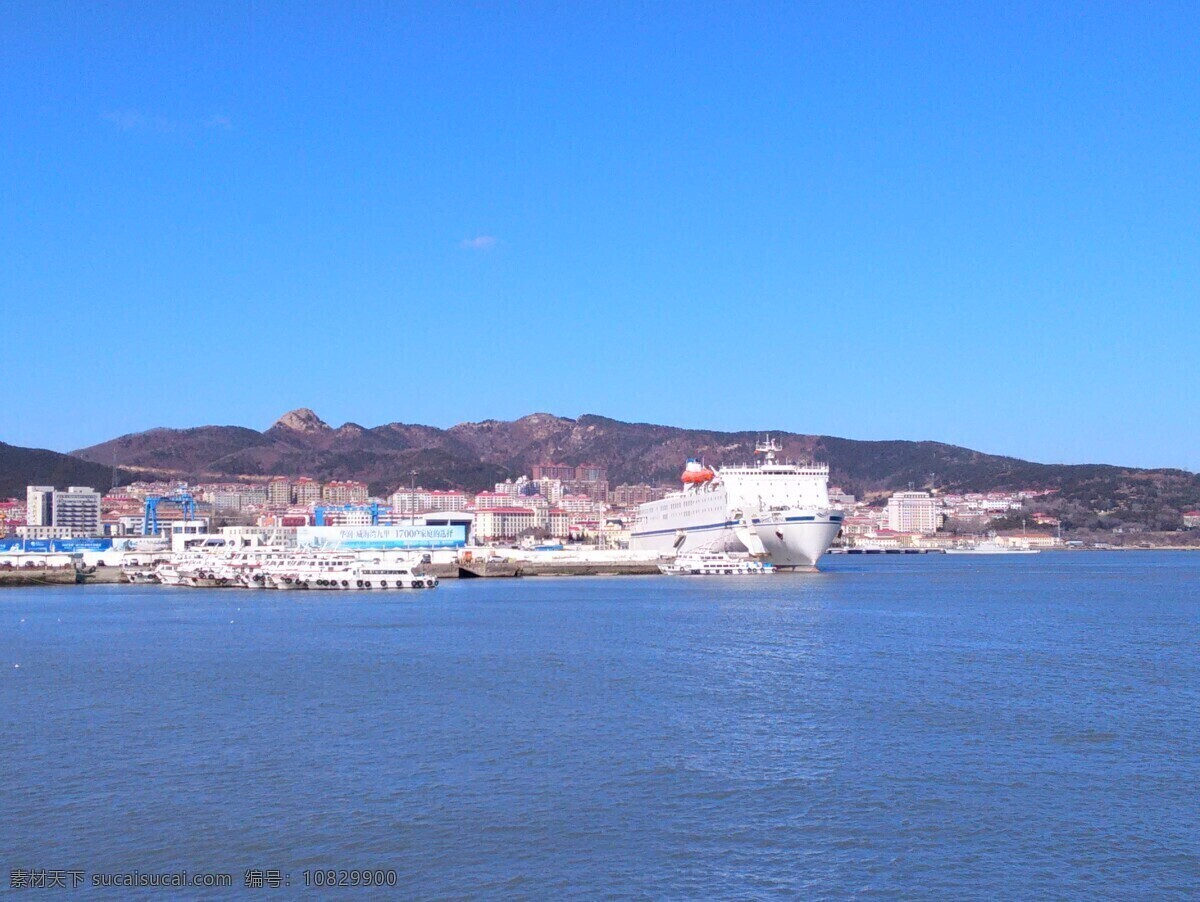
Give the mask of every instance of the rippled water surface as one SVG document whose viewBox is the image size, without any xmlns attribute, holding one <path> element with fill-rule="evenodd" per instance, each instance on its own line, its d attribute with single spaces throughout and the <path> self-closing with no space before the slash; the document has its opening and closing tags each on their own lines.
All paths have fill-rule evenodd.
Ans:
<svg viewBox="0 0 1200 902">
<path fill-rule="evenodd" d="M 222 870 L 281 868 L 296 882 L 303 868 L 394 867 L 406 896 L 720 896 L 1167 897 L 1200 894 L 1200 554 L 1080 553 L 1004 558 L 827 558 L 824 574 L 727 580 L 639 578 L 444 581 L 437 591 L 382 596 L 111 587 L 0 590 L 0 867 L 59 868 L 107 871 Z"/>
</svg>

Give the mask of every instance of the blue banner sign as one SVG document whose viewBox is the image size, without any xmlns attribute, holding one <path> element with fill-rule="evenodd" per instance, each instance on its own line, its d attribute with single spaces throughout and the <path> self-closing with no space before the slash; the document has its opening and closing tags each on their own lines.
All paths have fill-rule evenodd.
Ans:
<svg viewBox="0 0 1200 902">
<path fill-rule="evenodd" d="M 0 552 L 53 553 L 68 553 L 106 551 L 113 549 L 113 540 L 108 538 L 43 539 L 0 538 Z"/>
<path fill-rule="evenodd" d="M 424 526 L 318 526 L 297 528 L 297 542 L 300 547 L 339 549 L 416 549 L 455 548 L 464 546 L 466 542 L 466 527 L 462 525 Z"/>
</svg>

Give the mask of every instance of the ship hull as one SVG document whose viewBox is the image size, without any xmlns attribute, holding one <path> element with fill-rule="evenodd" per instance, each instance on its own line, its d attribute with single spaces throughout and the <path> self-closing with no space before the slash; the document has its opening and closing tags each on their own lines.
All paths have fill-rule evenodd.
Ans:
<svg viewBox="0 0 1200 902">
<path fill-rule="evenodd" d="M 761 543 L 761 551 L 757 548 L 751 549 L 739 536 L 739 527 L 744 531 L 745 525 L 734 521 L 667 528 L 631 535 L 630 549 L 672 554 L 706 551 L 719 552 L 755 552 L 778 568 L 812 569 L 829 548 L 841 528 L 841 513 L 835 513 L 799 510 L 788 510 L 757 518 L 750 526 L 750 531 Z"/>
<path fill-rule="evenodd" d="M 842 515 L 814 512 L 789 511 L 776 516 L 765 518 L 754 524 L 754 530 L 762 544 L 767 559 L 778 568 L 814 569 L 820 559 L 828 550 L 841 528 Z"/>
<path fill-rule="evenodd" d="M 736 524 L 730 520 L 719 524 L 692 526 L 661 530 L 652 533 L 632 534 L 630 542 L 630 550 L 653 551 L 669 555 L 681 553 L 710 551 L 715 552 L 743 552 L 747 550 L 744 544 L 738 540 L 735 530 Z"/>
</svg>

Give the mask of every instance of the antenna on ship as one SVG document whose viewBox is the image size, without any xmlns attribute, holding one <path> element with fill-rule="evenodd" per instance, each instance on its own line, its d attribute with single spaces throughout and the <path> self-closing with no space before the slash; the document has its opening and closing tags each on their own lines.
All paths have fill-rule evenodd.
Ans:
<svg viewBox="0 0 1200 902">
<path fill-rule="evenodd" d="M 768 433 L 765 441 L 761 441 L 756 444 L 755 453 L 764 455 L 763 464 L 773 464 L 775 461 L 775 452 L 781 450 Z"/>
</svg>

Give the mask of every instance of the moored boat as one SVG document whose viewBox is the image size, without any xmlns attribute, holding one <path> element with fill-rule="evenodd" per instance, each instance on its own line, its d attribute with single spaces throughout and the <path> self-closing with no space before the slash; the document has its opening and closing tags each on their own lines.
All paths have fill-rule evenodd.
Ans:
<svg viewBox="0 0 1200 902">
<path fill-rule="evenodd" d="M 683 490 L 639 506 L 630 541 L 630 549 L 682 553 L 706 550 L 749 553 L 761 557 L 776 567 L 812 570 L 841 530 L 844 512 L 829 502 L 827 464 L 779 462 L 775 456 L 782 448 L 769 438 L 755 447 L 755 465 L 710 467 L 697 460 L 689 460 L 682 475 Z"/>
<path fill-rule="evenodd" d="M 693 552 L 678 555 L 674 560 L 659 565 L 660 572 L 667 575 L 728 576 L 752 576 L 769 575 L 776 572 L 776 568 L 769 562 L 727 553 L 706 552 Z"/>
</svg>

